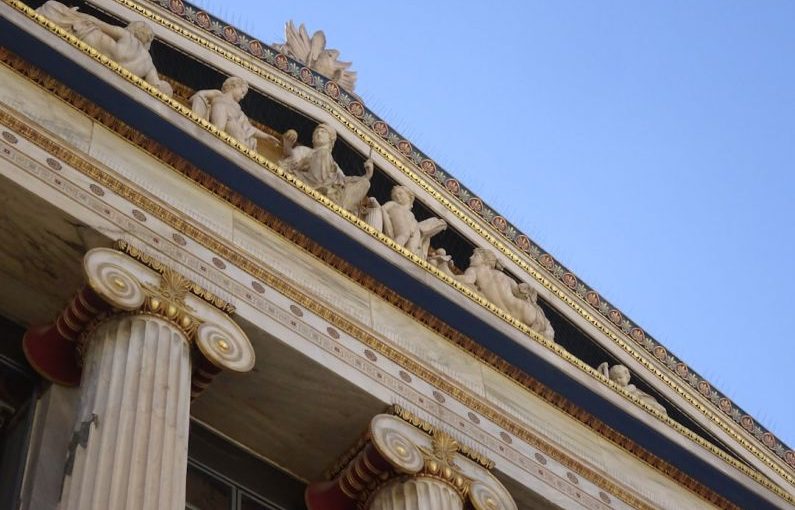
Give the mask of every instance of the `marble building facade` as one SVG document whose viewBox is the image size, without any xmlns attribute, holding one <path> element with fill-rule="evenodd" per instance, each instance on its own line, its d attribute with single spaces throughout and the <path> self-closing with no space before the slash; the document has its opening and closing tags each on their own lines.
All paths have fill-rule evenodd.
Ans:
<svg viewBox="0 0 795 510">
<path fill-rule="evenodd" d="M 2 461 L 1 504 L 14 509 L 291 508 L 328 509 L 795 508 L 795 454 L 550 257 L 361 104 L 353 90 L 356 76 L 319 35 L 289 23 L 284 44 L 268 46 L 183 1 L 101 0 L 69 4 L 3 0 L 0 4 L 0 191 L 2 197 L 0 323 L 4 336 L 0 354 Z"/>
</svg>

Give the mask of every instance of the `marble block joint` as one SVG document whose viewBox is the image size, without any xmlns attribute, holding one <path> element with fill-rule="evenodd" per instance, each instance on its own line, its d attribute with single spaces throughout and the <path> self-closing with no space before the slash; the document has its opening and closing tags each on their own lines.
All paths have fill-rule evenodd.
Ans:
<svg viewBox="0 0 795 510">
<path fill-rule="evenodd" d="M 313 483 L 307 489 L 305 498 L 308 510 L 461 510 L 465 508 L 480 510 L 517 510 L 516 504 L 507 490 L 485 467 L 462 454 L 462 447 L 448 434 L 435 428 L 428 433 L 397 416 L 381 414 L 372 419 L 367 433 L 356 451 L 339 468 L 331 481 Z"/>
</svg>

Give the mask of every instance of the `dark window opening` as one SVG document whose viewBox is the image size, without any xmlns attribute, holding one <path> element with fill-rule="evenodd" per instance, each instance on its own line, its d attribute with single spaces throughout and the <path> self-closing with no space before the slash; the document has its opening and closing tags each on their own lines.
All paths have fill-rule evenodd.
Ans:
<svg viewBox="0 0 795 510">
<path fill-rule="evenodd" d="M 276 467 L 227 441 L 196 421 L 191 421 L 189 444 L 189 463 L 186 481 L 186 509 L 195 510 L 304 510 L 305 506 L 303 497 L 305 487 L 304 483 Z"/>
</svg>

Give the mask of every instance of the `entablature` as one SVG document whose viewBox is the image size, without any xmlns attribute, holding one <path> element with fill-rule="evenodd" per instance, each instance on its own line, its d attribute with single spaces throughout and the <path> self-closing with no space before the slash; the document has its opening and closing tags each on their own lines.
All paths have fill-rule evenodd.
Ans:
<svg viewBox="0 0 795 510">
<path fill-rule="evenodd" d="M 183 176 L 99 126 L 73 112 L 57 111 L 57 119 L 70 118 L 76 129 L 87 135 L 89 154 L 80 154 L 73 146 L 1 107 L 0 114 L 2 194 L 11 225 L 26 224 L 24 235 L 11 229 L 1 232 L 18 279 L 28 281 L 28 297 L 46 293 L 31 314 L 18 299 L 13 310 L 4 298 L 2 312 L 24 323 L 42 321 L 64 306 L 58 294 L 69 294 L 68 284 L 53 285 L 52 279 L 70 275 L 80 264 L 82 250 L 109 244 L 116 235 L 125 237 L 116 247 L 152 268 L 172 267 L 213 294 L 204 297 L 229 310 L 227 303 L 235 303 L 237 321 L 253 344 L 258 365 L 248 375 L 221 374 L 191 406 L 193 417 L 219 433 L 305 479 L 317 479 L 320 470 L 345 449 L 362 427 L 361 421 L 378 412 L 388 403 L 398 402 L 432 423 L 444 423 L 462 442 L 496 460 L 496 466 L 520 502 L 537 493 L 561 508 L 694 508 L 732 505 L 688 476 L 605 427 L 599 428 L 576 408 L 537 384 L 528 390 L 529 381 L 519 382 L 407 314 L 404 310 L 368 290 L 277 231 L 199 188 L 186 190 Z M 141 179 L 164 173 L 163 186 L 150 190 L 128 179 L 137 167 Z M 206 224 L 192 213 L 216 210 L 216 224 Z M 173 205 L 171 194 L 193 197 L 186 209 Z M 77 232 L 82 244 L 75 250 L 72 231 Z M 48 244 L 47 254 L 34 249 Z M 91 155 L 105 155 L 99 164 Z"/>
<path fill-rule="evenodd" d="M 486 345 L 505 359 L 515 359 L 527 351 L 538 360 L 521 368 L 528 372 L 554 378 L 559 371 L 580 385 L 615 403 L 623 398 L 636 403 L 630 395 L 625 394 L 616 401 L 615 385 L 593 385 L 594 379 L 604 381 L 593 368 L 583 364 L 565 350 L 534 333 L 524 325 L 445 274 L 433 268 L 323 196 L 289 175 L 265 158 L 191 115 L 182 104 L 165 98 L 158 92 L 130 76 L 84 47 L 83 66 L 96 66 L 96 60 L 110 70 L 100 79 L 133 98 L 135 104 L 157 114 L 206 146 L 217 156 L 216 162 L 237 167 L 238 175 L 230 181 L 219 180 L 236 189 L 245 188 L 245 184 L 259 181 L 274 189 L 267 194 L 256 192 L 255 203 L 273 200 L 280 206 L 290 201 L 290 210 L 309 213 L 319 219 L 303 218 L 298 227 L 311 237 L 318 238 L 328 233 L 322 230 L 330 224 L 337 232 L 334 240 L 346 243 L 344 258 L 352 258 L 352 250 L 363 247 L 384 263 L 372 262 L 367 271 L 383 276 L 397 268 L 390 285 L 406 296 L 430 288 L 432 293 L 419 302 L 444 317 L 460 320 L 456 314 L 462 310 L 470 317 L 462 322 L 464 331 L 471 327 L 476 338 L 488 338 L 492 332 L 505 339 L 504 343 L 483 340 Z M 403 174 L 394 174 L 395 179 L 428 193 L 436 199 L 427 205 L 434 211 L 444 212 L 451 223 L 457 221 L 472 240 L 484 239 L 501 250 L 501 260 L 508 268 L 528 270 L 546 286 L 548 301 L 562 300 L 573 310 L 581 309 L 578 299 L 545 277 L 542 269 L 536 270 L 493 235 L 490 229 L 455 207 L 447 197 L 420 176 L 411 173 L 402 156 L 396 154 L 393 148 L 370 137 L 358 121 L 347 112 L 335 109 L 323 95 L 278 75 L 271 76 L 241 58 L 212 62 L 230 74 L 240 74 L 241 70 L 252 73 L 250 82 L 281 99 L 293 101 L 294 105 L 318 119 L 344 127 L 337 132 L 363 154 L 371 147 L 375 147 L 378 168 L 398 170 Z M 586 326 L 600 329 L 622 347 L 627 359 L 642 363 L 669 387 L 661 386 L 671 400 L 695 405 L 698 411 L 708 414 L 709 408 L 697 394 L 671 382 L 665 366 L 632 350 L 616 330 L 594 318 L 585 319 L 580 310 L 580 321 L 592 321 Z M 654 415 L 684 434 L 684 428 L 652 412 L 646 414 L 637 407 L 629 406 L 628 413 L 650 428 L 659 427 Z M 174 36 L 170 28 L 161 36 L 185 49 L 188 43 Z M 154 121 L 141 118 L 127 121 L 135 127 Z M 114 73 L 125 78 L 138 88 L 126 88 Z M 60 50 L 71 59 L 74 50 L 64 46 Z M 706 425 L 721 434 L 730 433 L 728 429 Z M 269 92 L 266 87 L 276 82 L 281 89 Z M 773 470 L 772 476 L 786 476 L 786 470 Z M 744 437 L 733 430 L 729 437 L 735 440 Z M 406 273 L 413 281 L 409 283 L 400 281 Z M 461 215 L 449 216 L 452 207 Z M 442 297 L 445 307 L 433 301 Z M 98 76 L 100 69 L 88 68 Z M 103 2 L 112 8 L 117 2 Z M 189 144 L 186 137 L 177 144 Z M 182 152 L 195 148 L 184 145 Z M 159 126 L 150 125 L 148 129 L 158 130 Z M 523 268 L 521 262 L 531 269 Z"/>
</svg>

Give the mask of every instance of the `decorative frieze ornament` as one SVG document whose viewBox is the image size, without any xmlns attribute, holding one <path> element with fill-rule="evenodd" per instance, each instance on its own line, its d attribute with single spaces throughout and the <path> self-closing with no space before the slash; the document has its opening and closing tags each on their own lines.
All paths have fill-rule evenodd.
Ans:
<svg viewBox="0 0 795 510">
<path fill-rule="evenodd" d="M 323 31 L 316 31 L 310 37 L 303 23 L 297 30 L 292 20 L 285 24 L 285 44 L 276 43 L 272 46 L 282 53 L 300 62 L 309 68 L 333 80 L 347 90 L 352 92 L 355 87 L 356 73 L 348 70 L 352 63 L 339 60 L 340 53 L 337 49 L 326 48 L 326 38 Z"/>
<path fill-rule="evenodd" d="M 608 362 L 603 362 L 597 367 L 597 371 L 637 398 L 645 404 L 663 414 L 667 415 L 667 410 L 652 396 L 637 388 L 634 384 L 630 384 L 631 375 L 629 370 L 626 366 L 619 364 L 609 367 Z"/>
<path fill-rule="evenodd" d="M 170 97 L 174 91 L 169 83 L 160 79 L 149 52 L 154 36 L 152 29 L 147 23 L 140 21 L 130 22 L 125 28 L 106 23 L 90 15 L 78 11 L 76 7 L 71 8 L 55 0 L 49 0 L 35 11 L 108 57 L 135 75 L 157 88 Z"/>
<path fill-rule="evenodd" d="M 475 248 L 470 259 L 470 264 L 463 275 L 454 276 L 455 279 L 477 291 L 493 304 L 501 308 L 549 340 L 554 340 L 554 330 L 537 301 L 537 293 L 528 283 L 518 283 L 503 271 L 494 253 L 490 250 L 482 248 Z"/>
<path fill-rule="evenodd" d="M 333 159 L 332 152 L 337 136 L 336 130 L 326 124 L 319 124 L 313 131 L 312 148 L 296 144 L 298 136 L 296 131 L 291 129 L 284 133 L 282 143 L 283 156 L 279 163 L 282 168 L 298 177 L 305 183 L 329 198 L 336 204 L 353 213 L 359 215 L 362 204 L 369 190 L 374 168 L 373 160 L 369 159 L 364 162 L 364 176 L 347 176 Z"/>
<path fill-rule="evenodd" d="M 256 150 L 258 138 L 277 145 L 281 142 L 275 137 L 255 127 L 244 113 L 239 103 L 247 94 L 249 87 L 248 83 L 242 78 L 234 76 L 225 80 L 220 90 L 213 89 L 197 91 L 190 99 L 192 111 L 215 126 L 238 140 L 251 149 Z"/>
<path fill-rule="evenodd" d="M 307 489 L 306 498 L 308 510 L 461 510 L 466 507 L 481 510 L 516 510 L 516 504 L 504 486 L 481 464 L 462 454 L 462 449 L 456 440 L 436 427 L 428 433 L 396 416 L 381 413 L 372 419 L 368 432 L 357 451 L 339 470 L 332 481 L 311 484 Z"/>
<path fill-rule="evenodd" d="M 397 244 L 406 248 L 415 255 L 426 261 L 430 246 L 430 238 L 446 229 L 447 223 L 442 219 L 433 217 L 418 222 L 412 210 L 415 196 L 406 186 L 397 185 L 392 188 L 391 195 L 392 200 L 382 205 L 373 197 L 369 197 L 365 219 L 369 224 L 394 240 Z"/>
</svg>

